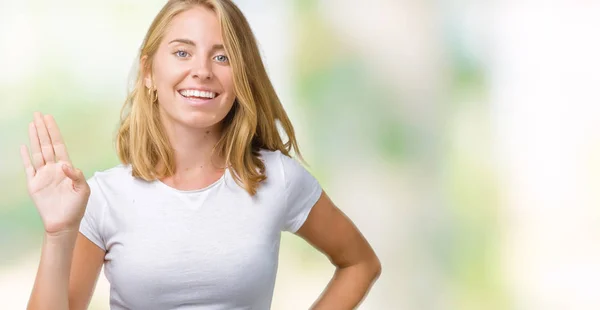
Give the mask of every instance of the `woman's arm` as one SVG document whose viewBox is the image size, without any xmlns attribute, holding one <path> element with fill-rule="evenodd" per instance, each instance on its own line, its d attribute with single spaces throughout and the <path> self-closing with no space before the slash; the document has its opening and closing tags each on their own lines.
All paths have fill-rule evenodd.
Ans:
<svg viewBox="0 0 600 310">
<path fill-rule="evenodd" d="M 335 274 L 325 290 L 311 308 L 315 310 L 328 309 L 345 310 L 357 307 L 381 272 L 381 263 L 369 244 L 352 222 L 333 203 L 324 191 L 312 209 L 307 219 L 303 225 L 296 233 L 320 251 L 325 254 L 336 267 Z"/>
<path fill-rule="evenodd" d="M 81 170 L 74 168 L 70 161 L 68 153 L 57 125 L 53 117 L 36 112 L 28 128 L 30 141 L 31 157 L 27 146 L 21 146 L 21 155 L 25 170 L 28 191 L 42 220 L 45 232 L 40 262 L 36 278 L 27 309 L 32 310 L 45 309 L 58 310 L 83 309 L 85 298 L 96 280 L 103 261 L 104 252 L 90 241 L 82 240 L 78 231 L 90 194 L 90 188 Z M 74 285 L 83 285 L 83 288 L 73 288 Z"/>
<path fill-rule="evenodd" d="M 45 309 L 68 310 L 68 291 L 69 277 L 72 260 L 72 256 L 76 238 L 78 231 L 70 233 L 63 233 L 59 235 L 45 235 L 43 243 L 41 257 L 36 278 L 27 309 L 31 310 L 36 309 Z"/>
<path fill-rule="evenodd" d="M 36 278 L 27 309 L 32 310 L 42 309 L 63 310 L 82 310 L 87 308 L 92 296 L 100 272 L 104 261 L 105 252 L 83 235 L 75 230 L 74 234 L 68 233 L 56 236 L 45 235 L 42 248 L 42 253 Z"/>
</svg>

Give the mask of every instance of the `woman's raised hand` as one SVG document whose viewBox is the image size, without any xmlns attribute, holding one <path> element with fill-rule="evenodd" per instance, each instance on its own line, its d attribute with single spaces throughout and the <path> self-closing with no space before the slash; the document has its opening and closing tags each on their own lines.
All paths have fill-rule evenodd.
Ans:
<svg viewBox="0 0 600 310">
<path fill-rule="evenodd" d="M 21 145 L 21 155 L 27 178 L 28 191 L 41 217 L 47 235 L 57 235 L 78 231 L 80 222 L 84 214 L 90 193 L 90 189 L 82 172 L 71 164 L 66 147 L 56 123 L 51 115 L 46 115 L 36 112 L 34 116 L 34 121 L 29 124 L 29 135 L 31 155 L 30 159 L 28 147 Z"/>
</svg>

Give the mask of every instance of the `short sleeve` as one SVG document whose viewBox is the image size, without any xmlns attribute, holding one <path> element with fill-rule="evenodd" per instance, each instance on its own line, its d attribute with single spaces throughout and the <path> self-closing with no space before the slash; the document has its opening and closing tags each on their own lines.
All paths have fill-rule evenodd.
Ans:
<svg viewBox="0 0 600 310">
<path fill-rule="evenodd" d="M 286 212 L 285 214 L 283 230 L 294 233 L 303 225 L 309 214 L 312 208 L 318 200 L 322 192 L 322 188 L 318 182 L 297 160 L 282 154 L 281 155 L 284 175 L 285 185 Z"/>
<path fill-rule="evenodd" d="M 91 191 L 84 215 L 80 224 L 79 230 L 82 234 L 99 247 L 106 251 L 105 240 L 102 229 L 106 205 L 106 201 L 100 189 L 95 175 L 87 180 Z"/>
</svg>

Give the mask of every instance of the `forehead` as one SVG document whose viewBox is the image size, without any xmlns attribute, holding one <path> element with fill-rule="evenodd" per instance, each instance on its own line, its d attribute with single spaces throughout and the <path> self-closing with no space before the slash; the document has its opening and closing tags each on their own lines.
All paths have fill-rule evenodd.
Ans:
<svg viewBox="0 0 600 310">
<path fill-rule="evenodd" d="M 169 42 L 173 39 L 181 38 L 185 39 L 189 39 L 201 44 L 204 43 L 211 44 L 222 43 L 221 28 L 218 18 L 215 12 L 204 6 L 196 6 L 176 15 L 171 21 L 165 32 L 165 42 Z"/>
</svg>

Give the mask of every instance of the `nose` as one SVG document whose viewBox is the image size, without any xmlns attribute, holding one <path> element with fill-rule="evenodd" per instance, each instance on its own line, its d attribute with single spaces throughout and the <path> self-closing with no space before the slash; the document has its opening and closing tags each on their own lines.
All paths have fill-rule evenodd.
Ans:
<svg viewBox="0 0 600 310">
<path fill-rule="evenodd" d="M 211 79 L 213 75 L 212 70 L 211 62 L 207 60 L 202 59 L 197 61 L 193 64 L 192 72 L 192 76 L 193 78 L 197 78 L 201 80 L 207 80 Z"/>
</svg>

